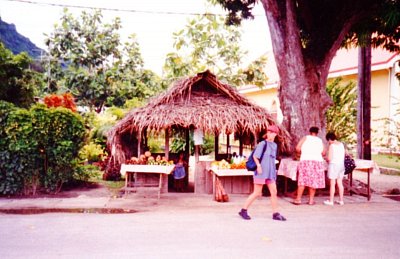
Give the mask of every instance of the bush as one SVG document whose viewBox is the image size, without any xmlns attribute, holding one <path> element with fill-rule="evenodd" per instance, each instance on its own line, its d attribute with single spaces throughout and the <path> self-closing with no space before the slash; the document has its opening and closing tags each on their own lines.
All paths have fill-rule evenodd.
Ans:
<svg viewBox="0 0 400 259">
<path fill-rule="evenodd" d="M 39 172 L 38 169 L 38 163 L 40 156 L 38 149 L 38 141 L 33 128 L 31 115 L 28 110 L 13 107 L 1 101 L 0 108 L 2 112 L 0 120 L 0 193 L 3 194 L 14 194 L 22 192 L 26 193 L 35 192 L 38 185 Z"/>
<path fill-rule="evenodd" d="M 85 137 L 85 129 L 83 121 L 80 115 L 72 112 L 65 108 L 47 108 L 43 105 L 35 105 L 29 110 L 13 107 L 3 102 L 0 102 L 0 135 L 1 139 L 0 144 L 0 194 L 35 194 L 37 189 L 41 187 L 44 191 L 56 193 L 62 188 L 63 183 L 67 182 L 72 179 L 77 156 Z"/>
<path fill-rule="evenodd" d="M 74 174 L 73 176 L 74 180 L 82 181 L 84 182 L 88 182 L 90 179 L 97 178 L 101 175 L 101 172 L 98 166 L 92 165 L 77 165 L 73 173 Z"/>
<path fill-rule="evenodd" d="M 91 142 L 83 147 L 80 151 L 79 154 L 80 159 L 81 159 L 90 163 L 97 162 L 101 161 L 104 154 L 103 149 L 101 145 L 97 144 Z"/>
</svg>

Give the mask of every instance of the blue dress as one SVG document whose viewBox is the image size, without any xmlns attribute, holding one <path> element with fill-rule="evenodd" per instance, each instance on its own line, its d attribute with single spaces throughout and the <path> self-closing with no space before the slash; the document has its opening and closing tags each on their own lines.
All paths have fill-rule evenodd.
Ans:
<svg viewBox="0 0 400 259">
<path fill-rule="evenodd" d="M 263 179 L 270 179 L 276 181 L 277 175 L 276 170 L 276 166 L 275 162 L 277 153 L 277 144 L 274 142 L 266 141 L 267 145 L 262 161 L 260 161 L 262 169 L 262 173 L 254 175 L 254 178 Z M 265 141 L 263 141 L 258 144 L 254 153 L 254 155 L 258 158 L 260 158 L 263 150 L 264 145 Z"/>
<path fill-rule="evenodd" d="M 185 169 L 183 164 L 176 164 L 175 169 L 173 173 L 174 179 L 180 179 L 184 178 L 186 174 Z"/>
</svg>

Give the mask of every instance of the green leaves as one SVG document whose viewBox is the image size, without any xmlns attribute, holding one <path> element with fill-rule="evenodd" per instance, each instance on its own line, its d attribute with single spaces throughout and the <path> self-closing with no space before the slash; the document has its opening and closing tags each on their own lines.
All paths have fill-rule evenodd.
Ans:
<svg viewBox="0 0 400 259">
<path fill-rule="evenodd" d="M 121 44 L 120 37 L 118 31 L 121 27 L 121 22 L 119 18 L 115 18 L 111 23 L 102 24 L 102 15 L 99 10 L 92 13 L 82 12 L 81 17 L 75 18 L 65 9 L 61 21 L 61 25 L 56 25 L 53 32 L 48 36 L 46 43 L 49 48 L 51 58 L 49 63 L 50 67 L 50 72 L 49 76 L 52 82 L 56 82 L 59 86 L 53 90 L 60 91 L 62 87 L 73 94 L 78 104 L 89 107 L 91 111 L 100 112 L 105 105 L 114 105 L 123 106 L 128 99 L 135 97 L 145 99 L 162 89 L 160 81 L 155 74 L 143 69 L 144 62 L 141 55 L 139 45 L 134 34 L 130 35 L 129 42 Z"/>
<path fill-rule="evenodd" d="M 342 78 L 337 78 L 332 82 L 328 84 L 326 89 L 328 93 L 332 99 L 334 104 L 328 109 L 326 113 L 327 125 L 327 132 L 335 132 L 337 138 L 349 144 L 355 143 L 356 122 L 357 116 L 357 112 L 356 101 L 357 99 L 355 83 L 353 82 L 349 82 L 345 84 L 341 84 Z"/>
<path fill-rule="evenodd" d="M 204 14 L 206 15 L 199 15 L 188 21 L 184 29 L 173 34 L 174 41 L 174 45 L 176 52 L 168 54 L 164 65 L 164 74 L 167 80 L 173 81 L 178 78 L 199 73 L 208 69 L 218 76 L 218 78 L 236 86 L 246 84 L 266 85 L 267 77 L 263 71 L 266 61 L 264 57 L 252 63 L 246 68 L 242 67 L 244 62 L 243 61 L 248 52 L 240 49 L 241 32 L 239 27 L 229 26 L 225 26 L 223 17 L 219 16 Z M 249 70 L 252 76 L 246 76 Z"/>
<path fill-rule="evenodd" d="M 22 192 L 26 194 L 34 193 L 39 186 L 45 187 L 47 191 L 55 191 L 59 190 L 64 182 L 72 179 L 73 169 L 73 161 L 77 156 L 86 135 L 84 124 L 81 116 L 65 108 L 47 108 L 43 105 L 35 105 L 30 110 L 22 109 L 18 109 L 4 102 L 0 102 L 0 182 L 0 194 L 14 194 Z"/>
<path fill-rule="evenodd" d="M 0 100 L 2 100 L 13 103 L 20 107 L 28 108 L 34 101 L 34 96 L 37 94 L 43 83 L 42 79 L 37 72 L 31 71 L 29 68 L 31 61 L 30 57 L 25 53 L 14 55 L 0 42 Z"/>
</svg>

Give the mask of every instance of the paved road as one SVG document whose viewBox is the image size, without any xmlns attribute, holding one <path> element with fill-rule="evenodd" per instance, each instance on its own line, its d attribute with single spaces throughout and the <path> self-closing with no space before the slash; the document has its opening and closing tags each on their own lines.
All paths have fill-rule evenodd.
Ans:
<svg viewBox="0 0 400 259">
<path fill-rule="evenodd" d="M 253 219 L 249 221 L 242 220 L 237 213 L 246 197 L 242 195 L 231 195 L 229 203 L 219 203 L 212 201 L 210 195 L 180 194 L 166 193 L 159 201 L 153 197 L 139 197 L 131 196 L 125 199 L 105 199 L 101 200 L 85 196 L 58 202 L 51 200 L 9 201 L 0 199 L 0 208 L 4 208 L 26 204 L 34 206 L 50 207 L 60 206 L 73 208 L 81 204 L 90 204 L 95 207 L 121 207 L 139 209 L 137 213 L 130 214 L 56 213 L 29 215 L 18 215 L 0 214 L 1 229 L 0 234 L 0 258 L 186 258 L 364 258 L 400 258 L 400 203 L 377 195 L 373 196 L 369 203 L 364 196 L 346 196 L 344 206 L 327 207 L 321 204 L 326 197 L 317 197 L 318 204 L 313 206 L 308 205 L 294 206 L 287 197 L 279 200 L 282 214 L 289 219 L 285 222 L 272 221 L 268 197 L 263 197 L 256 201 L 249 211 Z"/>
</svg>

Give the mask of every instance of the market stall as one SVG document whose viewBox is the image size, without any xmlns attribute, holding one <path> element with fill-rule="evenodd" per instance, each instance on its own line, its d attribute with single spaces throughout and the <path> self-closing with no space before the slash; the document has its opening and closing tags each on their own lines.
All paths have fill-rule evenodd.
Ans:
<svg viewBox="0 0 400 259">
<path fill-rule="evenodd" d="M 130 157 L 138 157 L 148 150 L 149 146 L 147 140 L 150 133 L 161 133 L 165 138 L 164 157 L 168 160 L 172 159 L 170 152 L 170 138 L 177 132 L 183 132 L 183 138 L 185 142 L 185 157 L 189 159 L 190 137 L 196 131 L 196 143 L 199 133 L 214 135 L 214 145 L 215 160 L 219 161 L 231 156 L 228 142 L 225 154 L 219 154 L 220 142 L 219 138 L 221 134 L 234 136 L 239 142 L 239 150 L 238 155 L 243 155 L 244 145 L 253 148 L 269 125 L 277 123 L 267 110 L 250 102 L 233 87 L 217 80 L 216 76 L 207 70 L 195 76 L 176 81 L 168 90 L 149 102 L 145 107 L 137 108 L 130 112 L 109 131 L 107 143 L 112 155 L 111 163 L 118 166 L 125 163 Z M 207 178 L 209 173 L 207 163 L 198 159 L 199 145 L 196 144 L 195 152 L 196 162 L 194 176 L 194 191 L 198 193 L 207 193 Z M 289 135 L 282 127 L 278 125 L 281 131 L 278 140 L 280 149 L 284 151 L 290 148 Z"/>
</svg>

